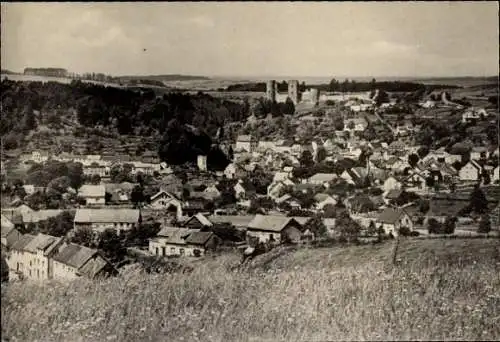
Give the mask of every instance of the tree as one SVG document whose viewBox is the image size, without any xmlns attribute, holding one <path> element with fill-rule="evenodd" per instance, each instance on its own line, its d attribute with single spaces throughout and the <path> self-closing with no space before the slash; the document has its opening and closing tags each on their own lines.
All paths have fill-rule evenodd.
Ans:
<svg viewBox="0 0 500 342">
<path fill-rule="evenodd" d="M 118 262 L 122 260 L 126 254 L 126 250 L 122 243 L 121 239 L 117 234 L 115 230 L 111 229 L 107 229 L 100 236 L 98 245 L 98 249 L 102 250 L 105 256 L 106 257 L 113 262 Z"/>
<path fill-rule="evenodd" d="M 335 218 L 337 210 L 335 206 L 331 204 L 326 204 L 323 208 L 323 217 L 326 218 Z"/>
<path fill-rule="evenodd" d="M 469 205 L 472 211 L 477 213 L 482 214 L 486 212 L 488 208 L 488 201 L 484 193 L 479 186 L 476 186 L 474 190 L 472 192 L 469 199 Z"/>
<path fill-rule="evenodd" d="M 97 185 L 101 183 L 101 177 L 97 174 L 95 174 L 91 176 L 90 180 L 91 184 Z"/>
<path fill-rule="evenodd" d="M 366 234 L 369 236 L 375 236 L 377 234 L 377 230 L 375 222 L 372 220 L 369 225 L 367 229 Z"/>
<path fill-rule="evenodd" d="M 322 146 L 320 146 L 317 151 L 316 159 L 318 163 L 321 163 L 327 157 L 327 153 L 325 148 Z"/>
<path fill-rule="evenodd" d="M 55 217 L 51 217 L 42 224 L 40 231 L 43 233 L 54 236 L 59 237 L 65 236 L 69 232 L 73 229 L 73 225 L 74 215 L 68 211 L 64 211 Z"/>
<path fill-rule="evenodd" d="M 344 130 L 344 122 L 343 118 L 339 116 L 340 117 L 336 117 L 333 124 L 334 124 L 334 128 L 339 131 Z"/>
<path fill-rule="evenodd" d="M 408 162 L 412 168 L 415 168 L 420 158 L 419 158 L 418 154 L 413 153 L 408 156 Z"/>
<path fill-rule="evenodd" d="M 355 241 L 358 239 L 360 231 L 361 230 L 359 224 L 352 220 L 347 212 L 343 211 L 337 219 L 336 224 L 339 230 L 341 239 L 347 241 Z"/>
<path fill-rule="evenodd" d="M 485 214 L 486 215 L 482 215 L 480 220 L 479 223 L 478 232 L 481 233 L 489 233 L 491 230 L 491 223 L 489 215 Z"/>
<path fill-rule="evenodd" d="M 35 115 L 33 109 L 31 105 L 29 105 L 25 107 L 23 111 L 22 128 L 26 132 L 36 128 L 36 122 Z"/>
<path fill-rule="evenodd" d="M 428 221 L 428 230 L 429 234 L 437 234 L 441 233 L 442 229 L 441 230 L 441 225 L 436 219 L 432 218 L 431 217 Z"/>
<path fill-rule="evenodd" d="M 456 224 L 457 219 L 454 217 L 450 217 L 448 216 L 445 221 L 444 224 L 443 229 L 445 234 L 453 234 L 455 230 Z"/>
<path fill-rule="evenodd" d="M 82 228 L 77 230 L 71 238 L 70 241 L 73 243 L 81 245 L 88 247 L 93 247 L 94 235 L 91 229 L 89 228 Z"/>
<path fill-rule="evenodd" d="M 283 114 L 292 115 L 295 113 L 295 106 L 292 100 L 288 97 L 287 98 L 282 108 L 282 110 Z"/>
<path fill-rule="evenodd" d="M 131 202 L 133 203 L 135 207 L 139 207 L 142 202 L 143 204 L 144 200 L 143 187 L 142 187 L 139 185 L 138 185 L 134 187 L 131 193 L 130 198 Z"/>
<path fill-rule="evenodd" d="M 303 167 L 312 167 L 314 164 L 312 153 L 308 150 L 304 150 L 306 151 L 303 151 L 299 159 L 300 165 Z"/>
<path fill-rule="evenodd" d="M 308 222 L 308 224 L 307 225 L 312 233 L 313 233 L 315 237 L 322 237 L 326 236 L 327 230 L 327 229 L 323 222 L 322 218 L 316 215 Z"/>
<path fill-rule="evenodd" d="M 425 146 L 420 147 L 417 151 L 417 153 L 420 159 L 424 158 L 429 152 L 429 148 Z"/>
</svg>

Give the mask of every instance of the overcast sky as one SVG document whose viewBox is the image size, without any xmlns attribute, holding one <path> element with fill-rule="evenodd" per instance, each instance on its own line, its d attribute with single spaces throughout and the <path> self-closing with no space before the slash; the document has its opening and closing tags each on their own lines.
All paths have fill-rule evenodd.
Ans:
<svg viewBox="0 0 500 342">
<path fill-rule="evenodd" d="M 60 67 L 76 72 L 101 72 L 114 75 L 135 74 L 183 74 L 217 76 L 363 76 L 481 76 L 498 74 L 498 29 L 499 23 L 497 2 L 479 2 L 329 3 L 198 3 L 48 3 L 44 4 L 2 3 L 1 40 L 1 64 L 3 69 L 21 71 L 26 67 Z"/>
</svg>

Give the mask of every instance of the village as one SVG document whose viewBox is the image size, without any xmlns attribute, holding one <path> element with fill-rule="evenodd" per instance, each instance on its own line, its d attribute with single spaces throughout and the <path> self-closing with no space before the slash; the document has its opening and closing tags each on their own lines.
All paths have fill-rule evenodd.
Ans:
<svg viewBox="0 0 500 342">
<path fill-rule="evenodd" d="M 297 81 L 289 82 L 288 94 L 278 94 L 275 81 L 268 81 L 266 99 L 274 103 L 292 100 L 296 113 L 285 118 L 298 131 L 295 136 L 272 138 L 253 133 L 263 127 L 272 125 L 273 117 L 258 119 L 252 113 L 233 141 L 219 141 L 232 160 L 222 171 L 207 170 L 207 155 L 198 155 L 196 165 L 179 167 L 162 162 L 153 149 L 143 151 L 140 156 L 128 154 L 123 147 L 100 154 L 75 146 L 72 152 L 55 153 L 49 149 L 27 150 L 15 157 L 2 153 L 2 176 L 21 168 L 29 168 L 31 177 L 11 183 L 2 181 L 2 196 L 10 198 L 8 206 L 2 205 L 2 255 L 6 255 L 11 279 L 73 279 L 81 276 L 93 279 L 101 276 L 118 274 L 125 255 L 140 255 L 155 258 L 191 258 L 231 250 L 239 250 L 244 257 L 264 252 L 279 244 L 310 244 L 316 241 L 375 241 L 402 236 L 419 238 L 437 234 L 471 236 L 484 233 L 498 235 L 499 213 L 499 145 L 488 145 L 484 132 L 473 133 L 476 128 L 494 125 L 497 119 L 496 109 L 466 106 L 450 101 L 446 93 L 432 94 L 426 102 L 402 104 L 395 96 L 381 101 L 379 91 L 366 94 L 321 95 L 316 88 L 299 93 Z M 472 133 L 449 148 L 435 148 L 419 143 L 428 122 L 438 122 L 446 116 Z M 46 187 L 29 181 L 53 175 Z M 117 245 L 108 241 L 114 241 L 126 249 L 117 257 Z M 56 176 L 62 167 L 66 171 Z"/>
</svg>

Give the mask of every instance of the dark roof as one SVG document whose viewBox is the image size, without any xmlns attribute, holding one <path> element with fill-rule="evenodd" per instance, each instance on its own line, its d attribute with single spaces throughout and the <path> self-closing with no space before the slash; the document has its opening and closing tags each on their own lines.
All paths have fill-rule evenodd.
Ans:
<svg viewBox="0 0 500 342">
<path fill-rule="evenodd" d="M 25 250 L 24 249 L 33 239 L 35 239 L 35 236 L 30 234 L 25 234 L 21 236 L 19 240 L 18 240 L 12 245 L 11 249 L 19 251 Z"/>
<path fill-rule="evenodd" d="M 84 246 L 73 244 L 69 244 L 63 248 L 54 258 L 54 259 L 67 265 L 78 269 L 81 267 L 91 258 L 97 253 L 97 250 L 89 248 Z"/>
<path fill-rule="evenodd" d="M 211 232 L 209 232 L 193 231 L 185 240 L 187 244 L 198 245 L 205 245 L 208 241 L 214 234 Z"/>
</svg>

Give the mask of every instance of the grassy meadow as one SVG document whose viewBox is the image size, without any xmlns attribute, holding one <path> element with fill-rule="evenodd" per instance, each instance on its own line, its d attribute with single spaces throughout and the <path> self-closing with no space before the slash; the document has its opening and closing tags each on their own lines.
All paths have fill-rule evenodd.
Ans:
<svg viewBox="0 0 500 342">
<path fill-rule="evenodd" d="M 118 278 L 94 282 L 82 280 L 67 284 L 47 283 L 43 284 L 15 283 L 2 287 L 1 321 L 3 338 L 13 341 L 292 341 L 359 340 L 449 340 L 498 340 L 500 336 L 500 239 L 455 239 L 451 240 L 403 240 L 399 246 L 396 266 L 392 266 L 393 241 L 378 245 L 320 248 L 278 248 L 251 261 L 243 267 L 235 269 L 240 259 L 236 253 L 204 258 L 193 262 L 194 272 L 187 274 L 146 274 L 130 271 Z"/>
</svg>

